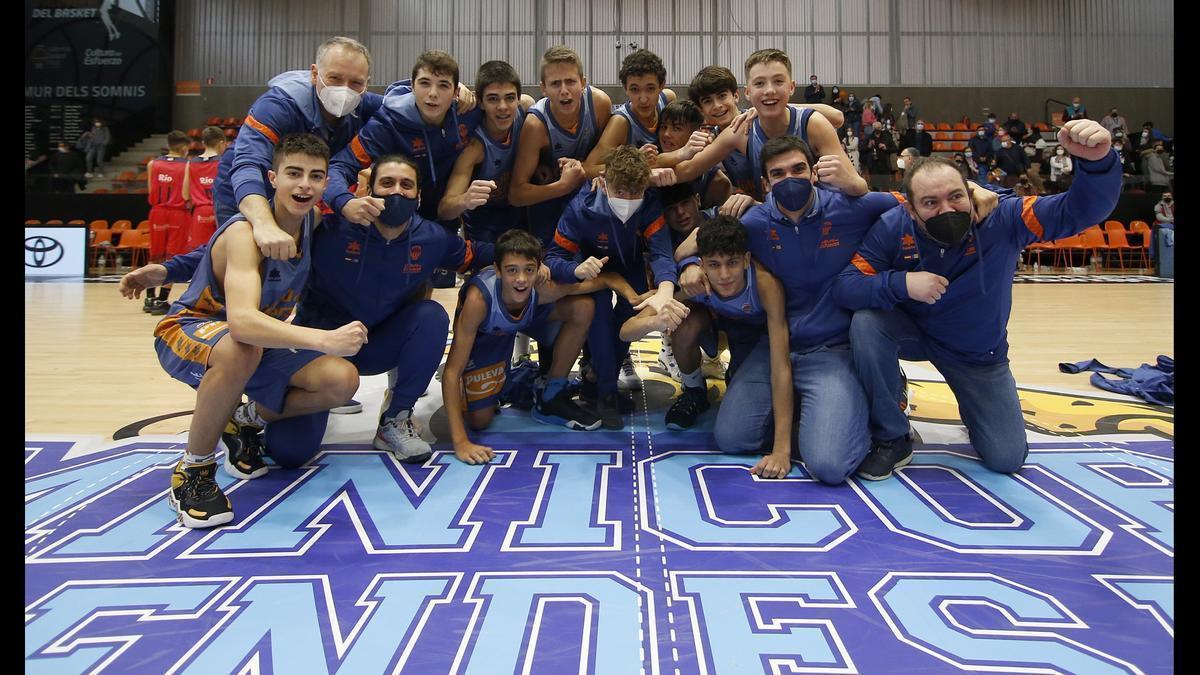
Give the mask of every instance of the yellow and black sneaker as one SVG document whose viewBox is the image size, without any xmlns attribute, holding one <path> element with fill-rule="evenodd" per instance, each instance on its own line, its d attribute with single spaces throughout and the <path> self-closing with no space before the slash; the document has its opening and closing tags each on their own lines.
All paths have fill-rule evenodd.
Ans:
<svg viewBox="0 0 1200 675">
<path fill-rule="evenodd" d="M 168 493 L 168 501 L 177 514 L 177 520 L 186 527 L 195 529 L 213 527 L 231 522 L 233 518 L 231 504 L 215 480 L 216 463 L 212 462 L 193 466 L 185 466 L 182 459 L 175 466 L 171 480 L 171 487 Z"/>
<path fill-rule="evenodd" d="M 224 463 L 224 469 L 231 476 L 245 480 L 253 479 L 265 475 L 268 471 L 264 456 L 265 448 L 262 437 L 262 428 L 257 426 L 239 421 L 239 414 L 236 410 L 222 433 L 221 439 L 226 448 Z M 239 409 L 249 404 L 243 403 Z"/>
</svg>

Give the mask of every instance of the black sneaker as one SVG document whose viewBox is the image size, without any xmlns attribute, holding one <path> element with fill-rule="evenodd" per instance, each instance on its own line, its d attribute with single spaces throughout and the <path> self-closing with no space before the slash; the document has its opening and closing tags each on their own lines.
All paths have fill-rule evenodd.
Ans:
<svg viewBox="0 0 1200 675">
<path fill-rule="evenodd" d="M 684 387 L 666 414 L 665 421 L 668 429 L 677 430 L 685 430 L 695 425 L 698 416 L 708 410 L 710 406 L 707 395 L 707 389 L 698 387 Z"/>
<path fill-rule="evenodd" d="M 142 309 L 143 312 L 150 313 L 154 305 L 155 299 L 148 293 L 147 293 Z"/>
<path fill-rule="evenodd" d="M 262 429 L 248 424 L 240 424 L 231 417 L 223 432 L 221 438 L 227 449 L 224 461 L 224 470 L 231 476 L 245 480 L 253 479 L 264 475 L 269 471 L 263 457 L 265 449 L 261 433 Z"/>
<path fill-rule="evenodd" d="M 596 382 L 584 379 L 579 386 L 578 394 L 580 401 L 588 404 L 594 406 L 598 405 L 598 391 Z M 618 409 L 621 414 L 631 414 L 635 410 L 635 405 L 630 395 L 618 391 L 615 395 L 616 397 Z"/>
<path fill-rule="evenodd" d="M 585 409 L 571 399 L 568 392 L 565 388 L 552 399 L 545 401 L 539 400 L 530 413 L 533 419 L 545 424 L 560 426 L 578 430 L 594 430 L 602 424 L 599 416 Z"/>
<path fill-rule="evenodd" d="M 171 480 L 171 487 L 168 493 L 168 503 L 176 511 L 178 522 L 186 527 L 195 529 L 212 527 L 232 522 L 233 514 L 230 502 L 214 479 L 216 467 L 215 462 L 188 467 L 181 459 L 176 465 Z"/>
<path fill-rule="evenodd" d="M 874 481 L 888 479 L 892 474 L 894 469 L 902 467 L 910 463 L 912 459 L 912 442 L 911 435 L 906 435 L 897 439 L 885 442 L 873 440 L 871 451 L 857 469 L 857 475 L 862 478 Z"/>
<path fill-rule="evenodd" d="M 152 304 L 148 311 L 151 315 L 165 315 L 170 307 L 168 302 L 161 300 L 155 300 Z"/>
<path fill-rule="evenodd" d="M 602 428 L 610 430 L 619 430 L 624 428 L 623 414 L 632 413 L 633 405 L 631 400 L 616 391 L 599 399 L 596 403 L 596 413 L 600 418 Z"/>
</svg>

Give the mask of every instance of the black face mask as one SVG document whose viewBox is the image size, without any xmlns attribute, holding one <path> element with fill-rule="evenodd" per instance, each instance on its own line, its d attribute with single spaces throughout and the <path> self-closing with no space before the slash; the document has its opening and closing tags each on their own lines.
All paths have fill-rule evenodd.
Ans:
<svg viewBox="0 0 1200 675">
<path fill-rule="evenodd" d="M 969 212 L 951 211 L 930 218 L 924 222 L 926 232 L 936 241 L 946 247 L 951 247 L 959 245 L 971 228 L 971 217 Z"/>
<path fill-rule="evenodd" d="M 398 228 L 405 225 L 411 218 L 417 207 L 417 199 L 408 198 L 398 193 L 382 197 L 386 206 L 379 216 L 379 221 L 385 226 L 391 228 Z"/>
</svg>

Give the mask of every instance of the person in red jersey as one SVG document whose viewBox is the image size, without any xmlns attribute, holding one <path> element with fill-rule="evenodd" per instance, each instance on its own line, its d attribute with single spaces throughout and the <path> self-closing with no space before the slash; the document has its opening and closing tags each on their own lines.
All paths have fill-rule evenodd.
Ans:
<svg viewBox="0 0 1200 675">
<path fill-rule="evenodd" d="M 151 228 L 149 258 L 151 263 L 158 263 L 174 255 L 187 252 L 186 244 L 188 231 L 190 227 L 190 216 L 185 206 L 185 191 L 188 162 L 187 153 L 190 140 L 184 132 L 176 130 L 167 135 L 169 154 L 152 159 L 146 166 L 150 208 L 149 217 Z M 148 289 L 143 311 L 157 316 L 167 313 L 170 284 L 159 288 L 158 297 L 154 298 L 153 289 Z"/>
<path fill-rule="evenodd" d="M 191 219 L 185 246 L 186 251 L 190 251 L 209 241 L 216 228 L 216 218 L 213 203 L 213 189 L 217 176 L 220 158 L 228 145 L 223 131 L 219 127 L 209 126 L 202 133 L 202 138 L 205 148 L 202 154 L 189 160 L 186 171 L 187 175 L 183 194 L 185 202 L 190 202 L 192 207 Z"/>
</svg>

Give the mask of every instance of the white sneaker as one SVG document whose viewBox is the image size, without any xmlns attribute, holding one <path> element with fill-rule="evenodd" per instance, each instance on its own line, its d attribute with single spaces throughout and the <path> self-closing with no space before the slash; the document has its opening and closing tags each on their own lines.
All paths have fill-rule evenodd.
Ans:
<svg viewBox="0 0 1200 675">
<path fill-rule="evenodd" d="M 664 343 L 658 355 L 657 361 L 660 366 L 671 378 L 677 382 L 682 382 L 682 374 L 675 357 L 672 348 L 669 343 Z"/>
<path fill-rule="evenodd" d="M 728 362 L 722 359 L 720 354 L 711 358 L 701 350 L 702 361 L 701 366 L 701 371 L 706 378 L 712 377 L 718 379 L 724 379 L 728 366 Z"/>
<path fill-rule="evenodd" d="M 85 178 L 91 178 L 95 177 L 93 173 L 89 172 L 85 172 Z"/>
<path fill-rule="evenodd" d="M 622 363 L 620 368 L 618 382 L 619 388 L 625 390 L 642 390 L 642 381 L 635 369 L 631 357 L 627 357 Z"/>
<path fill-rule="evenodd" d="M 95 178 L 103 178 L 105 174 L 98 172 L 97 171 L 94 175 Z"/>
<path fill-rule="evenodd" d="M 394 417 L 386 420 L 378 427 L 373 445 L 376 449 L 390 451 L 400 462 L 411 463 L 423 462 L 431 456 L 431 446 L 420 437 L 420 431 L 411 417 L 412 411 L 402 411 Z"/>
</svg>

